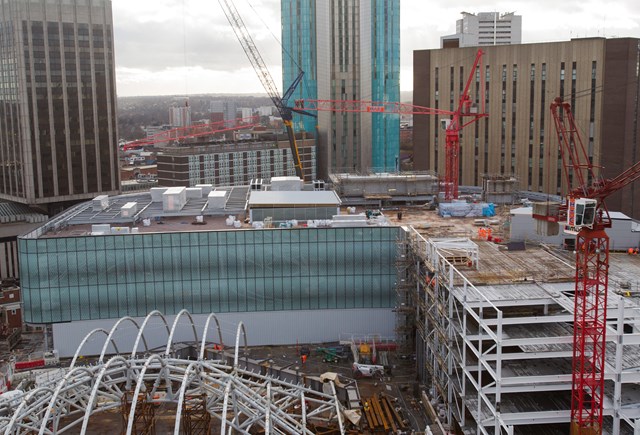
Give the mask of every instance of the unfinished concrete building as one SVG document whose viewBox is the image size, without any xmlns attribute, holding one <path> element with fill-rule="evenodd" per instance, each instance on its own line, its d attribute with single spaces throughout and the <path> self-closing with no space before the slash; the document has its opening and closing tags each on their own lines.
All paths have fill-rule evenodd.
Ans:
<svg viewBox="0 0 640 435">
<path fill-rule="evenodd" d="M 415 340 L 419 376 L 427 388 L 433 405 L 443 425 L 453 431 L 489 434 L 543 434 L 568 433 L 571 409 L 574 286 L 571 260 L 540 249 L 514 252 L 503 251 L 491 242 L 457 242 L 460 249 L 455 250 L 448 244 L 430 239 L 411 227 L 405 227 L 405 238 L 398 243 L 398 298 L 397 309 L 399 337 L 407 341 Z M 640 263 L 619 253 L 622 265 L 612 268 L 608 305 L 604 434 L 640 434 L 640 389 L 637 384 L 640 380 L 640 335 L 636 326 L 640 312 L 637 300 L 619 295 L 624 292 L 617 283 L 637 276 Z"/>
<path fill-rule="evenodd" d="M 516 199 L 519 189 L 519 183 L 517 178 L 511 175 L 493 174 L 483 174 L 483 187 L 484 201 L 489 203 L 502 204 L 512 204 Z"/>
<path fill-rule="evenodd" d="M 331 174 L 330 178 L 336 192 L 345 203 L 354 204 L 366 204 L 385 201 L 394 202 L 401 202 L 426 201 L 438 193 L 438 179 L 432 172 L 421 172 L 396 174 L 388 173 L 366 174 L 353 174 L 347 173 Z"/>
</svg>

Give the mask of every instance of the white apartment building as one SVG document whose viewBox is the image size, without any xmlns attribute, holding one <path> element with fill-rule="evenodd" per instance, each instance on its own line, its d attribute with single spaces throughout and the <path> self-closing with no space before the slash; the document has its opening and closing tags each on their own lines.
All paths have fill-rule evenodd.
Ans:
<svg viewBox="0 0 640 435">
<path fill-rule="evenodd" d="M 522 42 L 522 16 L 514 14 L 514 12 L 501 14 L 497 12 L 481 12 L 477 14 L 462 12 L 463 18 L 456 21 L 456 33 L 452 35 L 448 35 L 441 37 L 441 48 L 467 47 L 496 45 L 519 44 Z"/>
</svg>

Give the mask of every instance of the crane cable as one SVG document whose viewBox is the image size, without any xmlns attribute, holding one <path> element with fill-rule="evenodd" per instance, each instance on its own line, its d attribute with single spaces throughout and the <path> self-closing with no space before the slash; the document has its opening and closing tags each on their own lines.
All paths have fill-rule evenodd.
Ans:
<svg viewBox="0 0 640 435">
<path fill-rule="evenodd" d="M 189 98 L 189 81 L 188 77 L 189 73 L 188 68 L 187 43 L 186 20 L 186 0 L 182 0 L 182 19 L 183 41 L 184 70 L 185 90 L 185 105 L 188 106 Z"/>
<path fill-rule="evenodd" d="M 261 14 L 260 15 L 251 3 L 250 0 L 246 0 L 248 5 L 260 20 L 275 40 L 280 46 L 284 54 L 295 64 L 298 69 L 298 72 L 303 71 L 302 67 L 296 59 L 289 50 L 285 47 L 283 43 L 278 37 L 272 30 Z M 313 93 L 304 77 L 303 78 L 301 84 L 305 89 L 307 91 L 307 95 L 313 95 Z M 284 59 L 282 59 L 283 65 L 284 63 Z"/>
</svg>

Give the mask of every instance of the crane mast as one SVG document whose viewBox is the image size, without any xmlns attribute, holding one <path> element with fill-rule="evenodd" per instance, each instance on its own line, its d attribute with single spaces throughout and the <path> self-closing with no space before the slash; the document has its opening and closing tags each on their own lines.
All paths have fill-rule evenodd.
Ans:
<svg viewBox="0 0 640 435">
<path fill-rule="evenodd" d="M 482 50 L 478 50 L 475 60 L 469 75 L 464 89 L 460 96 L 457 110 L 453 112 L 453 116 L 445 131 L 445 165 L 444 190 L 444 197 L 445 201 L 450 201 L 458 198 L 459 176 L 460 133 L 464 127 L 482 118 L 487 116 L 485 109 L 484 86 L 480 86 L 482 91 L 480 99 L 482 109 L 478 111 L 478 107 L 473 107 L 469 92 L 477 69 L 481 68 Z M 464 117 L 470 117 L 471 119 L 465 122 Z"/>
<path fill-rule="evenodd" d="M 293 83 L 285 93 L 283 97 L 280 97 L 274 81 L 262 57 L 246 27 L 237 9 L 231 0 L 218 0 L 226 17 L 252 66 L 254 69 L 263 87 L 276 107 L 282 119 L 286 129 L 294 163 L 296 175 L 304 181 L 304 173 L 302 167 L 293 129 L 293 109 L 287 106 L 287 101 L 301 80 L 304 73 L 301 70 Z M 308 113 L 297 111 L 297 112 L 309 115 Z"/>
<path fill-rule="evenodd" d="M 572 386 L 571 435 L 602 434 L 604 389 L 609 252 L 609 239 L 605 231 L 611 224 L 604 198 L 640 178 L 640 161 L 614 179 L 603 179 L 598 177 L 583 144 L 572 114 L 570 104 L 557 97 L 550 106 L 559 143 L 565 176 L 570 193 L 558 216 L 553 219 L 541 217 L 548 221 L 565 222 L 569 232 L 576 234 L 576 260 L 574 306 L 574 321 Z M 576 178 L 578 186 L 572 189 L 571 172 Z"/>
</svg>

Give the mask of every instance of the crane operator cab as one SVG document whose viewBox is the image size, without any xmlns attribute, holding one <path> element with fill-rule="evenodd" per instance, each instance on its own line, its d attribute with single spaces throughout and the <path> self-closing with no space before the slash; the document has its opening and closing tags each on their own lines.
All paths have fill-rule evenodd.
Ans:
<svg viewBox="0 0 640 435">
<path fill-rule="evenodd" d="M 592 228 L 596 217 L 597 200 L 585 198 L 572 198 L 568 198 L 567 221 L 567 226 L 578 231 L 583 227 Z"/>
</svg>

